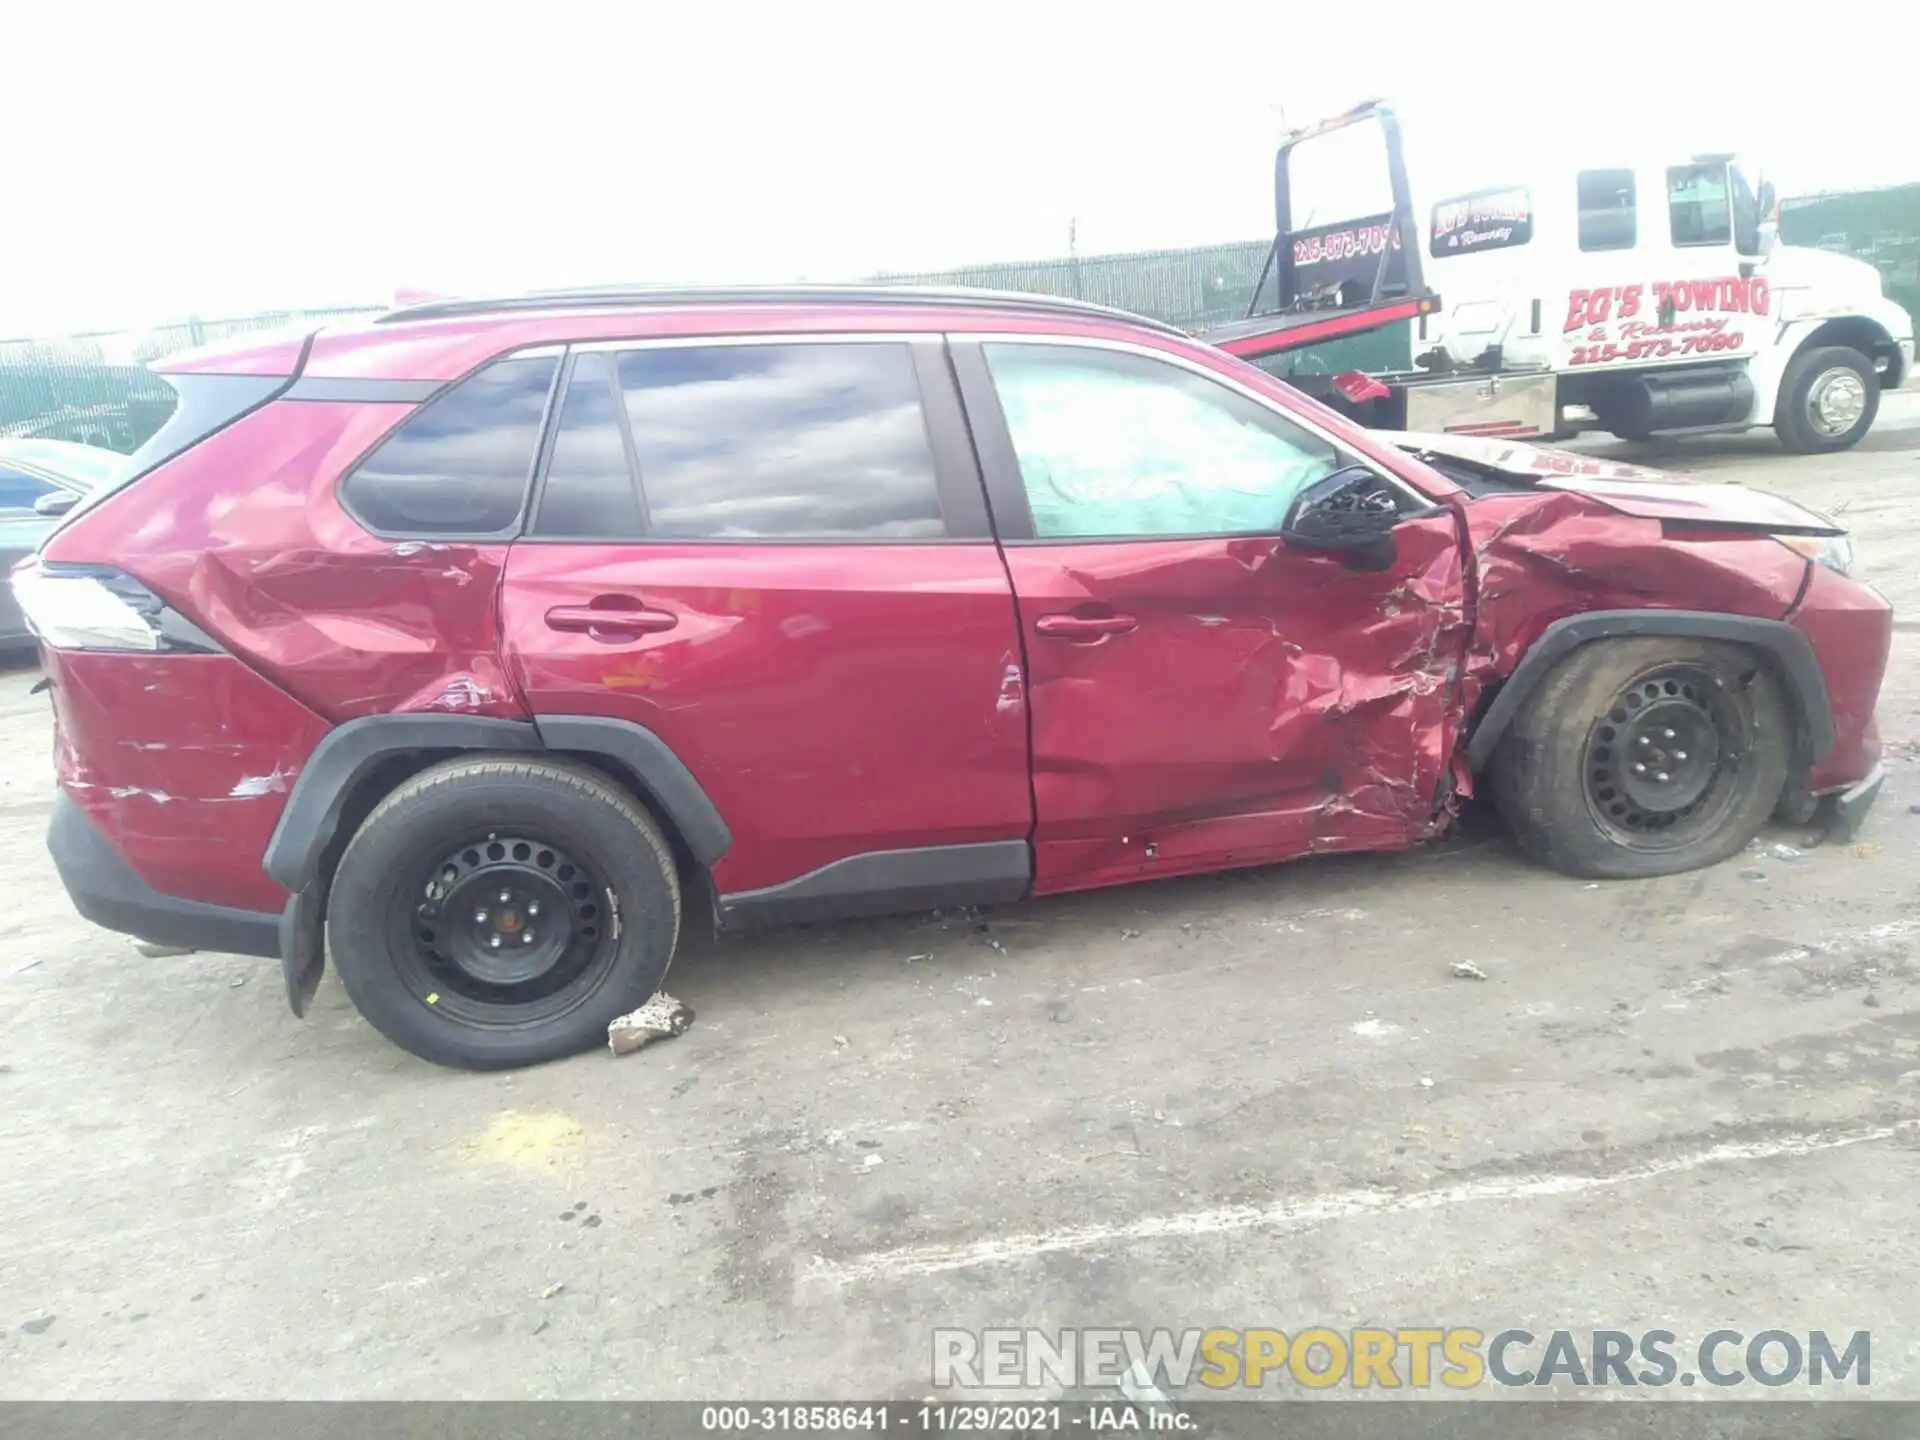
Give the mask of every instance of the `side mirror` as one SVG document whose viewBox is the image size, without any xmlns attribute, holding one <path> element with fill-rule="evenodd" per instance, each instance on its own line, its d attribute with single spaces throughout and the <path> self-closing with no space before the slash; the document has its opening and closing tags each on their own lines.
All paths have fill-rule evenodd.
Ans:
<svg viewBox="0 0 1920 1440">
<path fill-rule="evenodd" d="M 1345 467 L 1306 487 L 1292 502 L 1281 530 L 1282 542 L 1299 550 L 1339 555 L 1353 570 L 1378 571 L 1390 568 L 1398 553 L 1393 530 L 1401 518 L 1392 494 L 1371 470 L 1358 465 Z"/>
<path fill-rule="evenodd" d="M 61 490 L 54 490 L 38 498 L 33 507 L 37 514 L 46 517 L 58 517 L 66 514 L 75 507 L 80 497 L 72 492 Z"/>
</svg>

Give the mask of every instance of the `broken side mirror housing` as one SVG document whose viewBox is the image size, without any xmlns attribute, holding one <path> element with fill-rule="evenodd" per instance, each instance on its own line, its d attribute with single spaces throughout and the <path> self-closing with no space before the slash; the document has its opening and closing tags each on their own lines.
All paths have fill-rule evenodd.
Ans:
<svg viewBox="0 0 1920 1440">
<path fill-rule="evenodd" d="M 1284 544 L 1303 551 L 1334 554 L 1355 570 L 1376 571 L 1389 569 L 1398 554 L 1393 530 L 1401 517 L 1393 495 L 1374 472 L 1363 466 L 1349 465 L 1309 485 L 1292 502 L 1280 533 Z"/>
</svg>

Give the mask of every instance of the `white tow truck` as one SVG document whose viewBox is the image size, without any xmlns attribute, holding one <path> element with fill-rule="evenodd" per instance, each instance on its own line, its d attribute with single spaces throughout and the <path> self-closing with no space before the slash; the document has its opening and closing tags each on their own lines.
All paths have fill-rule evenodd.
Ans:
<svg viewBox="0 0 1920 1440">
<path fill-rule="evenodd" d="M 1264 364 L 1284 351 L 1292 381 L 1377 427 L 1494 436 L 1565 436 L 1596 427 L 1630 440 L 1773 427 L 1790 452 L 1840 451 L 1856 443 L 1872 425 L 1882 390 L 1902 384 L 1915 362 L 1912 317 L 1883 294 L 1879 273 L 1860 260 L 1777 242 L 1772 188 L 1735 154 L 1598 157 L 1598 163 L 1426 199 L 1405 172 L 1397 122 L 1385 105 L 1370 104 L 1287 138 L 1276 163 L 1277 234 L 1269 265 L 1276 305 L 1212 340 Z M 1295 230 L 1290 217 L 1303 199 L 1291 174 L 1300 147 L 1367 121 L 1380 124 L 1392 195 L 1389 211 Z M 1360 374 L 1302 363 L 1301 342 L 1404 320 L 1412 326 L 1411 369 Z"/>
</svg>

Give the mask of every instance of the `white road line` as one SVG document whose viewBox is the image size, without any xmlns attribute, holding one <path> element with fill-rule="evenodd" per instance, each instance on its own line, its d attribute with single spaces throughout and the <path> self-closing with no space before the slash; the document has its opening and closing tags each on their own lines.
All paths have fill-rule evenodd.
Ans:
<svg viewBox="0 0 1920 1440">
<path fill-rule="evenodd" d="M 842 1262 L 816 1257 L 802 1280 L 833 1285 L 889 1280 L 1020 1262 L 1045 1255 L 1098 1249 L 1118 1244 L 1220 1235 L 1252 1230 L 1291 1232 L 1338 1220 L 1442 1209 L 1463 1204 L 1569 1195 L 1665 1177 L 1712 1166 L 1807 1155 L 1920 1133 L 1920 1120 L 1836 1130 L 1771 1140 L 1726 1143 L 1598 1174 L 1541 1174 L 1502 1176 L 1414 1192 L 1360 1189 L 1302 1198 L 1279 1198 L 1262 1205 L 1233 1206 L 954 1244 L 921 1245 L 877 1252 Z"/>
</svg>

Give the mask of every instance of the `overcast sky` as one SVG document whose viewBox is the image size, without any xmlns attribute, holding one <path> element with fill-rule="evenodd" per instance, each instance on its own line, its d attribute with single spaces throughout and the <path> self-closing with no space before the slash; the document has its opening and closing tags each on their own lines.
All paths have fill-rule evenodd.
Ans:
<svg viewBox="0 0 1920 1440">
<path fill-rule="evenodd" d="M 882 4 L 574 3 L 562 0 L 433 4 L 418 0 L 107 5 L 66 1 L 7 7 L 0 337 L 235 313 L 270 307 L 387 302 L 397 288 L 478 291 L 583 283 L 821 279 L 1065 253 L 1071 224 L 1082 254 L 1262 237 L 1271 232 L 1271 156 L 1280 129 L 1379 95 L 1405 116 L 1416 182 L 1427 192 L 1504 180 L 1517 167 L 1724 148 L 1759 154 L 1784 193 L 1920 178 L 1912 73 L 1920 16 L 1912 1 L 1817 10 L 1753 0 L 1610 0 L 1605 4 L 1266 0 L 1265 4 L 960 0 Z"/>
</svg>

